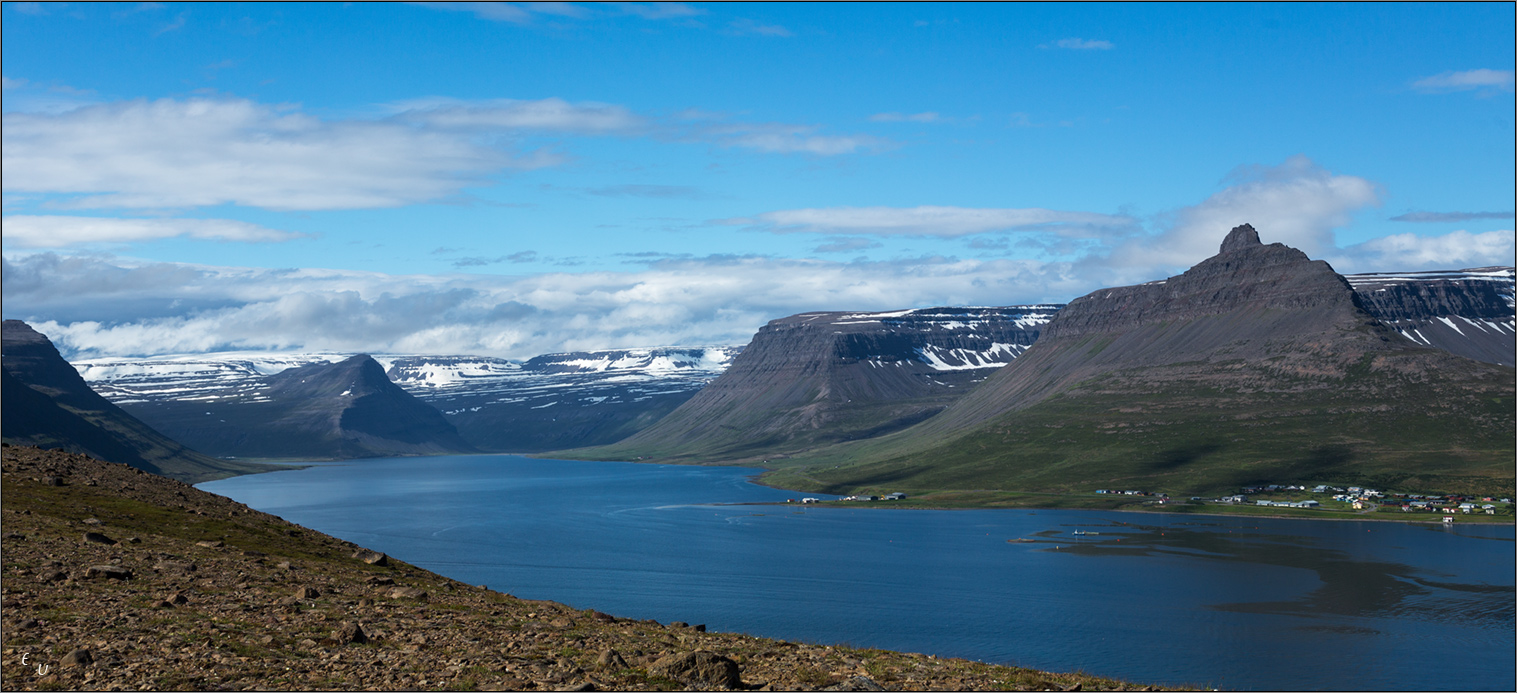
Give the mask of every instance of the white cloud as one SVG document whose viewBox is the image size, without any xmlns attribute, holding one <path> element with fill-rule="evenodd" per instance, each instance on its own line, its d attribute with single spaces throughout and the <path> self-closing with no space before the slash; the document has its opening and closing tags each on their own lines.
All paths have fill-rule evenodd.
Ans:
<svg viewBox="0 0 1517 693">
<path fill-rule="evenodd" d="M 559 2 L 417 2 L 412 4 L 433 9 L 473 13 L 478 18 L 493 21 L 501 21 L 519 24 L 529 23 L 535 14 L 541 14 L 565 17 L 583 17 L 588 14 L 587 10 L 571 3 Z"/>
<path fill-rule="evenodd" d="M 454 353 L 473 353 L 517 358 L 558 351 L 636 346 L 746 343 L 766 321 L 808 310 L 876 310 L 935 305 L 1002 305 L 1078 295 L 1093 288 L 1068 274 L 1066 266 L 1011 260 L 981 261 L 925 257 L 891 262 L 834 262 L 756 258 L 663 259 L 639 271 L 543 274 L 524 278 L 479 275 L 405 276 L 330 270 L 274 270 L 199 266 L 167 263 L 136 264 L 100 256 L 74 257 L 42 253 L 5 260 L 6 316 L 30 320 L 71 354 L 114 355 L 185 353 L 223 349 Z"/>
<path fill-rule="evenodd" d="M 1472 70 L 1447 72 L 1417 80 L 1411 86 L 1417 90 L 1432 93 L 1440 93 L 1476 90 L 1491 90 L 1512 91 L 1514 83 L 1514 72 L 1510 70 L 1476 69 Z"/>
<path fill-rule="evenodd" d="M 777 37 L 792 37 L 794 33 L 782 25 L 766 24 L 748 18 L 741 18 L 731 22 L 728 26 L 730 32 L 739 35 L 753 35 Z"/>
<path fill-rule="evenodd" d="M 497 130 L 518 130 L 596 134 L 630 133 L 647 127 L 647 120 L 620 105 L 588 102 L 573 104 L 557 97 L 532 101 L 503 99 L 479 101 L 434 98 L 401 102 L 394 105 L 400 119 L 446 129 Z"/>
<path fill-rule="evenodd" d="M 1440 270 L 1502 265 L 1509 266 L 1514 265 L 1514 231 L 1500 230 L 1474 234 L 1461 230 L 1439 236 L 1420 236 L 1410 233 L 1385 236 L 1345 248 L 1329 259 L 1337 271 L 1347 272 Z"/>
<path fill-rule="evenodd" d="M 941 119 L 939 114 L 935 112 L 925 112 L 913 114 L 905 114 L 894 112 L 887 112 L 873 115 L 868 118 L 873 122 L 918 122 L 923 123 L 939 121 Z"/>
<path fill-rule="evenodd" d="M 531 160 L 517 161 L 503 152 L 478 145 L 461 134 L 428 131 L 393 122 L 329 121 L 240 99 L 139 100 L 83 107 L 59 114 L 9 113 L 4 115 L 3 178 L 5 191 L 86 195 L 68 204 L 75 207 L 170 208 L 231 203 L 280 210 L 303 210 L 390 207 L 444 198 L 480 181 L 484 175 L 515 165 L 530 165 Z"/>
<path fill-rule="evenodd" d="M 692 137 L 698 140 L 709 140 L 726 147 L 749 149 L 771 153 L 800 153 L 824 156 L 848 154 L 863 150 L 884 148 L 892 144 L 887 140 L 865 135 L 826 135 L 816 134 L 820 127 L 777 123 L 721 123 L 698 127 Z"/>
<path fill-rule="evenodd" d="M 785 210 L 762 213 L 752 218 L 727 219 L 720 222 L 729 225 L 746 225 L 774 233 L 809 233 L 893 236 L 929 236 L 949 238 L 994 231 L 1017 230 L 1050 230 L 1062 227 L 1127 227 L 1134 223 L 1130 217 L 1083 212 L 1072 212 L 1032 208 L 1022 209 L 1000 208 L 969 208 L 945 206 L 919 206 L 909 208 L 887 207 L 844 207 Z"/>
<path fill-rule="evenodd" d="M 7 248 L 63 248 L 72 245 L 139 242 L 177 237 L 234 242 L 279 242 L 304 237 L 305 234 L 276 230 L 240 221 L 220 219 L 131 219 L 70 216 L 52 216 L 12 215 L 3 219 L 3 242 Z"/>
<path fill-rule="evenodd" d="M 1232 184 L 1198 204 L 1163 215 L 1159 233 L 1134 238 L 1112 249 L 1108 254 L 1095 256 L 1087 260 L 1111 268 L 1123 284 L 1171 275 L 1217 253 L 1221 241 L 1229 229 L 1247 222 L 1256 227 L 1265 243 L 1280 242 L 1302 250 L 1316 259 L 1336 251 L 1335 230 L 1350 225 L 1354 212 L 1379 204 L 1380 192 L 1375 184 L 1361 177 L 1333 174 L 1303 156 L 1296 155 L 1277 166 L 1241 166 L 1228 177 Z"/>
<path fill-rule="evenodd" d="M 1114 48 L 1114 44 L 1109 41 L 1103 40 L 1089 40 L 1078 38 L 1067 38 L 1056 41 L 1052 45 L 1055 47 L 1063 49 L 1078 50 L 1110 50 Z M 1047 43 L 1041 47 L 1048 47 Z"/>
<path fill-rule="evenodd" d="M 395 207 L 449 198 L 504 170 L 541 168 L 562 163 L 563 157 L 547 148 L 513 152 L 503 149 L 531 136 L 648 136 L 672 142 L 703 142 L 770 153 L 801 153 L 830 156 L 886 147 L 889 141 L 863 135 L 823 135 L 818 127 L 777 123 L 714 122 L 709 119 L 653 120 L 618 105 L 557 99 L 468 101 L 434 98 L 390 104 L 391 116 L 380 120 L 321 120 L 291 106 L 272 106 L 235 98 L 139 100 L 5 113 L 3 132 L 3 183 L 6 194 L 35 193 L 67 197 L 46 202 L 50 208 L 79 209 L 102 208 L 165 209 L 232 204 L 290 211 Z"/>
</svg>

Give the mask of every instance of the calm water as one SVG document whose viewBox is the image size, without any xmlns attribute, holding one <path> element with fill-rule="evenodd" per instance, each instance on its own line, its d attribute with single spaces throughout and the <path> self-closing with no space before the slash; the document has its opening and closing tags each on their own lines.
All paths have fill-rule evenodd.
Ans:
<svg viewBox="0 0 1517 693">
<path fill-rule="evenodd" d="M 753 470 L 529 459 L 513 455 L 365 460 L 205 483 L 199 487 L 468 583 L 627 617 L 705 623 L 713 630 L 955 656 L 1060 671 L 1078 670 L 1137 681 L 1247 689 L 1341 689 L 1513 690 L 1514 686 L 1514 529 L 1510 526 L 1427 527 L 1396 523 L 1176 517 L 1129 513 L 1040 510 L 926 511 L 730 504 L 779 501 L 802 495 L 751 484 Z"/>
</svg>

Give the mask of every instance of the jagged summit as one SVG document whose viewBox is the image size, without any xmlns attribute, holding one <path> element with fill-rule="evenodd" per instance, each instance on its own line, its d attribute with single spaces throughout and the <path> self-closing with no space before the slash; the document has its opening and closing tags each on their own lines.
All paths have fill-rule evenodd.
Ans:
<svg viewBox="0 0 1517 693">
<path fill-rule="evenodd" d="M 1250 224 L 1245 223 L 1232 229 L 1221 244 L 1219 253 L 1225 253 L 1262 245 L 1261 241 L 1257 232 Z"/>
</svg>

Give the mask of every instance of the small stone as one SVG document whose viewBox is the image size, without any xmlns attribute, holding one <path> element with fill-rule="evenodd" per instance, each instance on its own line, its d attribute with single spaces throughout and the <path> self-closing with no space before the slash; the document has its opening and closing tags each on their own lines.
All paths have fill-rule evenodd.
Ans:
<svg viewBox="0 0 1517 693">
<path fill-rule="evenodd" d="M 691 627 L 693 631 L 700 632 L 706 632 L 707 628 L 705 624 L 699 624 Z"/>
<path fill-rule="evenodd" d="M 855 676 L 841 682 L 835 686 L 830 688 L 830 690 L 859 692 L 864 691 L 884 691 L 885 689 L 870 678 L 863 676 Z"/>
<path fill-rule="evenodd" d="M 597 659 L 598 665 L 607 669 L 618 670 L 631 668 L 625 660 L 618 652 L 613 649 L 606 649 L 601 652 Z"/>
<path fill-rule="evenodd" d="M 125 540 L 126 543 L 131 544 L 141 544 L 141 539 L 134 536 L 129 538 Z"/>
<path fill-rule="evenodd" d="M 387 586 L 394 585 L 395 581 L 391 578 L 388 577 L 372 576 L 367 578 L 366 582 L 371 585 L 382 586 Z"/>
<path fill-rule="evenodd" d="M 119 542 L 103 534 L 95 532 L 86 532 L 83 536 L 83 541 L 87 543 L 92 543 L 108 545 L 115 545 Z"/>
<path fill-rule="evenodd" d="M 58 487 L 65 485 L 64 481 L 61 477 L 53 476 L 47 476 L 42 478 L 41 483 L 46 486 Z"/>
<path fill-rule="evenodd" d="M 223 541 L 219 540 L 208 540 L 196 542 L 196 545 L 207 548 L 221 548 L 225 545 Z"/>
<path fill-rule="evenodd" d="M 44 570 L 39 576 L 39 581 L 46 583 L 59 582 L 67 579 L 67 575 L 64 571 L 58 570 Z"/>
<path fill-rule="evenodd" d="M 101 525 L 102 523 L 99 519 L 92 517 L 84 519 L 83 522 L 85 524 L 95 526 Z"/>
<path fill-rule="evenodd" d="M 316 588 L 308 586 L 302 586 L 296 590 L 295 595 L 296 599 L 314 599 L 322 596 Z"/>
<path fill-rule="evenodd" d="M 17 628 L 21 630 L 26 630 L 39 627 L 39 622 L 35 619 L 25 619 L 18 624 Z"/>
</svg>

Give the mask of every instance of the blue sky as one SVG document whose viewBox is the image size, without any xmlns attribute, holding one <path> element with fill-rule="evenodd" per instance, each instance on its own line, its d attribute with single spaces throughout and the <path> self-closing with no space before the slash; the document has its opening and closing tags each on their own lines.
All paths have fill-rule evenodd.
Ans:
<svg viewBox="0 0 1517 693">
<path fill-rule="evenodd" d="M 1513 262 L 1514 10 L 1512 4 L 889 4 L 4 4 L 4 317 L 31 320 L 74 356 L 268 349 L 489 354 L 520 358 L 558 350 L 745 342 L 764 321 L 803 311 L 1062 302 L 1101 287 L 1164 278 L 1212 254 L 1228 228 L 1244 222 L 1345 272 L 1460 268 Z"/>
</svg>

